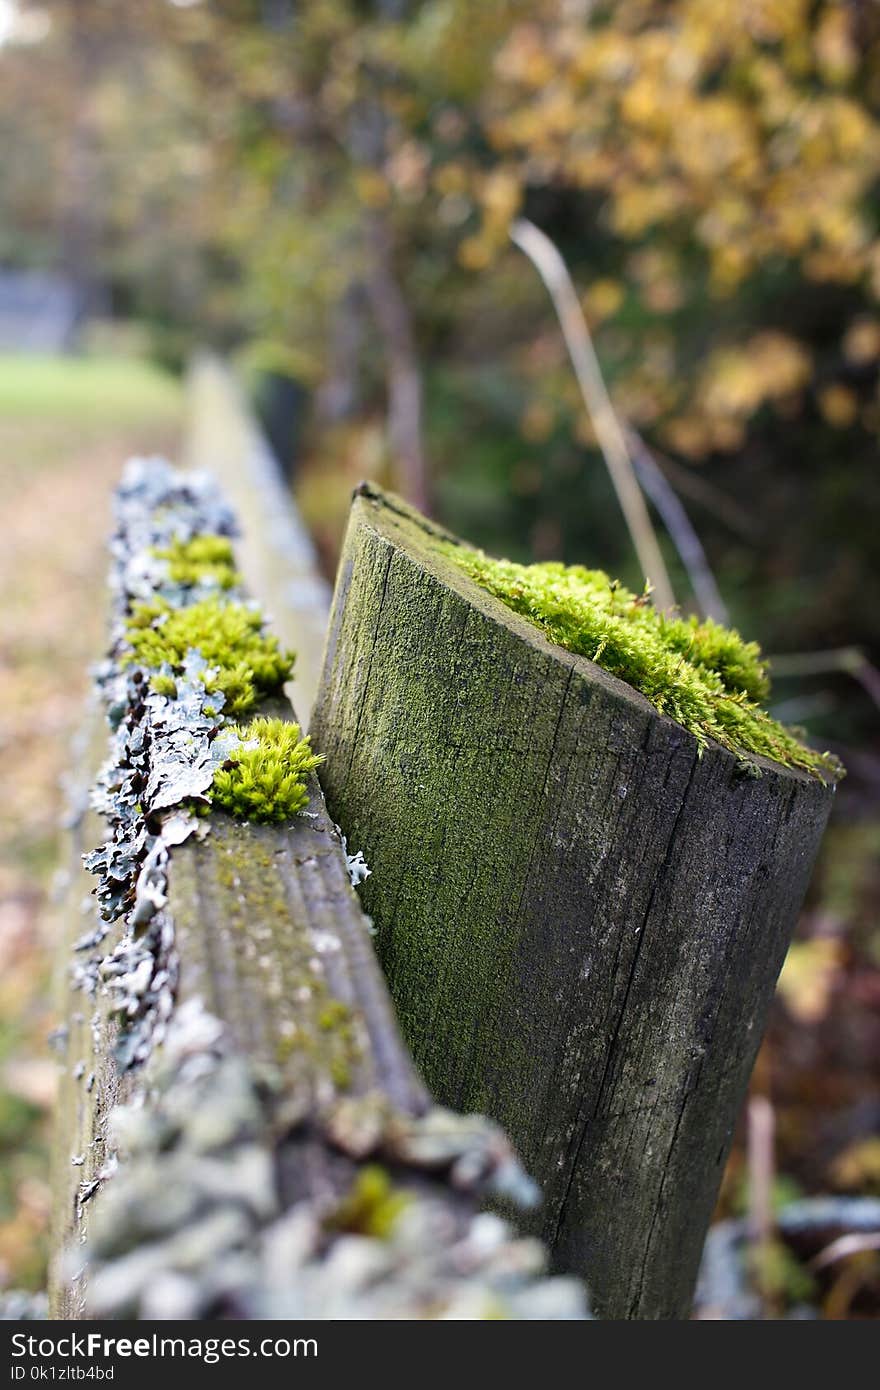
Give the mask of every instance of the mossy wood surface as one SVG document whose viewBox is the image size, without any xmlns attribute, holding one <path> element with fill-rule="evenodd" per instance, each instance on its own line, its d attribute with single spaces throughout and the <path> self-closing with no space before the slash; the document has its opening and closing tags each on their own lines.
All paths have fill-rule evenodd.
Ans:
<svg viewBox="0 0 880 1390">
<path fill-rule="evenodd" d="M 226 1027 L 237 1052 L 277 1075 L 298 1113 L 325 1110 L 338 1098 L 381 1094 L 399 1114 L 423 1114 L 430 1104 L 398 1033 L 388 995 L 345 864 L 318 787 L 312 777 L 308 814 L 282 826 L 243 825 L 220 813 L 211 817 L 208 837 L 177 846 L 168 872 L 180 970 L 176 1007 L 197 997 Z M 70 930 L 60 962 L 67 1026 L 54 1159 L 53 1316 L 75 1319 L 84 1313 L 85 1279 L 77 1279 L 68 1253 L 88 1236 L 91 1200 L 82 1201 L 81 1192 L 100 1174 L 110 1154 L 106 1124 L 110 1111 L 137 1084 L 137 1074 L 119 1075 L 111 1052 L 116 1029 L 100 996 L 93 1000 L 68 986 L 72 946 L 84 927 L 81 909 L 93 884 L 77 859 L 102 834 L 97 816 L 85 811 L 74 826 L 67 917 Z M 314 1137 L 290 1145 L 281 1162 L 287 1202 L 346 1190 L 356 1169 L 339 1154 L 332 1162 L 322 1141 Z M 102 714 L 97 711 L 89 758 L 84 758 L 79 790 L 84 796 L 106 741 Z"/>
<path fill-rule="evenodd" d="M 195 996 L 228 1027 L 235 1047 L 253 1062 L 280 1071 L 285 1089 L 321 1109 L 337 1096 L 382 1093 L 401 1113 L 416 1114 L 426 1110 L 428 1099 L 398 1034 L 387 991 L 345 863 L 314 776 L 309 778 L 312 789 L 307 812 L 285 825 L 246 825 L 220 813 L 210 817 L 210 833 L 203 842 L 193 838 L 175 849 L 168 876 L 180 967 L 177 1005 Z"/>
<path fill-rule="evenodd" d="M 620 1318 L 678 1318 L 688 1313 L 700 1251 L 768 1008 L 832 801 L 832 790 L 812 777 L 765 761 L 759 777 L 745 775 L 735 756 L 713 744 L 699 757 L 695 738 L 628 686 L 585 659 L 548 643 L 536 628 L 470 581 L 443 551 L 449 540 L 396 500 L 364 486 L 355 501 L 341 565 L 312 733 L 327 760 L 319 772 L 331 814 L 374 871 L 361 890 L 404 1033 L 434 1095 L 448 1105 L 485 1110 L 505 1126 L 546 1193 L 540 1225 L 560 1268 L 586 1273 L 597 1315 Z"/>
</svg>

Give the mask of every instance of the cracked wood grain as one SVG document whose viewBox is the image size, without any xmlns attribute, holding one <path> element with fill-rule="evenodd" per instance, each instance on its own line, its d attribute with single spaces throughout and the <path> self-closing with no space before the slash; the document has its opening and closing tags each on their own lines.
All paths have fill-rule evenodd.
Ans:
<svg viewBox="0 0 880 1390">
<path fill-rule="evenodd" d="M 340 569 L 312 731 L 327 761 L 319 772 L 331 814 L 374 871 L 361 890 L 406 1038 L 431 1089 L 444 1104 L 485 1110 L 506 1127 L 546 1193 L 539 1226 L 560 1268 L 585 1273 L 600 1317 L 686 1317 L 706 1228 L 775 985 L 830 808 L 833 790 L 798 772 L 765 761 L 760 778 L 744 776 L 734 757 L 716 745 L 699 758 L 694 738 L 628 686 L 589 662 L 548 643 L 540 632 L 473 584 L 447 556 L 448 537 L 397 501 L 366 485 L 355 500 Z"/>
</svg>

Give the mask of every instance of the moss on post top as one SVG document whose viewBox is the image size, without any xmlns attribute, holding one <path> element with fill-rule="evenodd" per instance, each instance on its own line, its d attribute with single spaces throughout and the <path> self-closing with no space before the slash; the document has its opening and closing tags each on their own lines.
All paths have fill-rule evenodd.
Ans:
<svg viewBox="0 0 880 1390">
<path fill-rule="evenodd" d="M 426 520 L 401 500 L 363 483 L 355 495 L 373 509 L 377 523 L 417 560 L 495 621 L 505 622 L 533 645 L 541 633 L 559 658 L 561 648 L 585 663 L 592 678 L 612 677 L 614 694 L 643 695 L 658 713 L 671 719 L 695 737 L 700 754 L 713 743 L 733 754 L 743 769 L 757 776 L 769 766 L 782 767 L 828 784 L 844 774 L 835 756 L 809 748 L 796 733 L 772 718 L 761 705 L 770 692 L 767 664 L 757 644 L 714 622 L 665 614 L 653 608 L 648 593 L 634 594 L 602 571 L 553 563 L 526 565 L 491 558 Z"/>
</svg>

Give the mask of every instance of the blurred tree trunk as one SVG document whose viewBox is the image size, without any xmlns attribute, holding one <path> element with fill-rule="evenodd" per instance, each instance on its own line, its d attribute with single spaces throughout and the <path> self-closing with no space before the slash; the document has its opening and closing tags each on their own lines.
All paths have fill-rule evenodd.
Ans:
<svg viewBox="0 0 880 1390">
<path fill-rule="evenodd" d="M 416 347 L 412 314 L 394 269 L 393 258 L 393 234 L 388 214 L 381 210 L 370 210 L 364 220 L 369 259 L 365 287 L 385 348 L 388 403 L 388 429 L 390 446 L 399 476 L 399 487 L 407 499 L 421 511 L 430 511 L 430 494 L 422 428 L 422 375 Z"/>
<path fill-rule="evenodd" d="M 104 36 L 95 20 L 93 0 L 69 0 L 67 20 L 74 97 L 73 114 L 63 166 L 60 216 L 62 264 L 74 287 L 79 319 L 87 319 L 105 307 L 106 291 L 100 264 L 103 220 L 100 169 L 101 156 L 97 99 L 98 78 L 104 62 L 105 47 Z"/>
<path fill-rule="evenodd" d="M 430 512 L 429 472 L 424 448 L 422 412 L 423 386 L 413 316 L 395 265 L 395 233 L 388 204 L 367 207 L 362 218 L 367 262 L 364 286 L 384 347 L 389 441 L 399 489 L 419 511 Z M 389 116 L 382 99 L 387 78 L 380 67 L 364 68 L 370 86 L 349 127 L 348 152 L 354 164 L 370 169 L 384 182 L 388 142 Z M 394 22 L 403 20 L 411 6 L 408 0 L 375 0 L 375 10 L 382 19 Z"/>
<path fill-rule="evenodd" d="M 357 409 L 359 402 L 359 363 L 364 337 L 367 308 L 365 290 L 361 281 L 353 280 L 333 308 L 330 325 L 329 366 L 327 374 L 316 396 L 316 407 L 319 419 L 330 424 L 351 418 Z"/>
</svg>

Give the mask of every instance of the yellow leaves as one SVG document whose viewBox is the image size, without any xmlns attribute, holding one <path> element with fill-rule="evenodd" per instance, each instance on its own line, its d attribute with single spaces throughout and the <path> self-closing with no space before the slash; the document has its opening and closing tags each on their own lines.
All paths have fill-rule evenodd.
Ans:
<svg viewBox="0 0 880 1390">
<path fill-rule="evenodd" d="M 373 169 L 361 168 L 354 173 L 354 185 L 356 197 L 363 206 L 373 209 L 385 207 L 390 202 L 391 193 L 388 182 L 383 175 Z"/>
<path fill-rule="evenodd" d="M 730 243 L 719 247 L 713 253 L 711 264 L 711 287 L 716 294 L 723 297 L 732 293 L 746 277 L 752 266 L 754 258 L 742 244 Z"/>
<path fill-rule="evenodd" d="M 880 1137 L 873 1136 L 857 1141 L 850 1145 L 839 1154 L 831 1166 L 831 1177 L 835 1187 L 842 1190 L 869 1191 L 880 1193 Z"/>
<path fill-rule="evenodd" d="M 466 269 L 481 270 L 490 264 L 500 249 L 507 244 L 509 227 L 519 208 L 522 194 L 520 182 L 512 168 L 501 165 L 485 175 L 478 181 L 476 190 L 483 216 L 479 234 L 464 239 L 459 247 L 458 260 Z"/>
<path fill-rule="evenodd" d="M 634 71 L 637 55 L 630 36 L 610 27 L 600 30 L 585 32 L 572 55 L 572 77 L 583 81 L 597 80 L 615 84 L 623 83 Z"/>
<path fill-rule="evenodd" d="M 813 48 L 817 70 L 824 80 L 833 84 L 844 84 L 852 78 L 858 66 L 859 57 L 852 31 L 852 14 L 848 6 L 837 4 L 826 7 L 818 22 L 813 38 Z"/>
<path fill-rule="evenodd" d="M 471 236 L 462 240 L 458 249 L 458 260 L 462 267 L 468 270 L 475 271 L 483 270 L 491 263 L 493 252 L 492 246 L 484 238 L 477 236 Z"/>
<path fill-rule="evenodd" d="M 622 182 L 613 192 L 612 226 L 627 239 L 636 239 L 653 226 L 671 220 L 683 210 L 684 202 L 683 191 L 676 181 L 648 183 L 638 180 L 631 182 Z"/>
<path fill-rule="evenodd" d="M 725 95 L 703 97 L 694 91 L 687 109 L 673 125 L 671 136 L 672 152 L 678 166 L 691 178 L 698 181 L 711 181 L 714 190 L 720 191 L 726 178 L 731 178 L 738 184 L 748 184 L 760 171 L 761 161 L 754 118 L 749 106 L 740 99 Z"/>
<path fill-rule="evenodd" d="M 878 147 L 878 129 L 865 108 L 854 101 L 843 97 L 834 97 L 827 100 L 820 109 L 836 154 L 842 160 L 866 157 L 876 166 Z"/>
<path fill-rule="evenodd" d="M 800 1022 L 806 1025 L 818 1023 L 826 1014 L 834 987 L 839 977 L 845 949 L 840 941 L 834 938 L 818 937 L 791 945 L 779 979 L 778 989 L 788 1011 Z"/>
<path fill-rule="evenodd" d="M 746 419 L 766 400 L 779 400 L 800 390 L 810 378 L 812 369 L 811 358 L 804 348 L 792 339 L 777 331 L 766 331 L 756 335 L 740 348 L 724 349 L 713 354 L 702 377 L 698 391 L 698 400 L 708 415 Z"/>
<path fill-rule="evenodd" d="M 644 125 L 655 131 L 668 125 L 669 109 L 668 93 L 664 93 L 662 85 L 653 75 L 641 74 L 623 93 L 620 100 L 620 113 L 626 121 L 635 126 Z"/>
<path fill-rule="evenodd" d="M 495 169 L 485 176 L 480 188 L 480 197 L 487 219 L 504 223 L 506 227 L 518 210 L 521 197 L 521 189 L 519 180 L 512 169 L 501 166 Z"/>
<path fill-rule="evenodd" d="M 855 365 L 865 365 L 876 360 L 880 355 L 880 321 L 873 318 L 861 317 L 856 319 L 849 325 L 843 340 L 843 352 L 847 360 Z"/>
<path fill-rule="evenodd" d="M 591 327 L 596 327 L 603 321 L 617 313 L 623 302 L 626 292 L 619 281 L 607 277 L 593 282 L 582 298 L 582 307 Z"/>
<path fill-rule="evenodd" d="M 553 5 L 538 10 L 546 22 L 515 26 L 498 59 L 488 127 L 492 141 L 510 158 L 520 157 L 529 178 L 606 191 L 611 229 L 629 242 L 683 224 L 708 252 L 711 291 L 727 297 L 774 256 L 797 260 L 808 279 L 855 284 L 868 271 L 874 293 L 880 298 L 880 250 L 874 258 L 875 235 L 864 210 L 880 167 L 880 128 L 868 100 L 840 89 L 867 71 L 868 55 L 855 47 L 850 7 L 836 0 L 817 7 L 807 0 L 677 0 L 666 7 L 632 2 L 604 10 L 588 22 L 564 19 Z M 657 313 L 674 312 L 681 302 L 681 287 L 657 278 L 644 301 Z"/>
<path fill-rule="evenodd" d="M 812 360 L 801 344 L 779 332 L 766 331 L 755 335 L 741 345 L 719 349 L 711 354 L 703 370 L 698 376 L 689 407 L 663 422 L 660 433 L 673 452 L 698 460 L 713 452 L 734 452 L 743 446 L 748 421 L 763 404 L 770 402 L 780 411 L 789 411 L 812 376 Z"/>
<path fill-rule="evenodd" d="M 769 43 L 798 40 L 809 27 L 808 12 L 809 0 L 745 0 L 739 7 L 743 24 L 758 42 Z"/>
<path fill-rule="evenodd" d="M 669 251 L 659 247 L 651 247 L 637 253 L 628 260 L 628 269 L 638 284 L 643 302 L 652 312 L 660 314 L 670 313 L 680 307 L 684 297 L 684 290 L 677 258 Z"/>
<path fill-rule="evenodd" d="M 855 392 L 844 384 L 836 383 L 823 388 L 819 393 L 818 398 L 820 410 L 826 422 L 835 428 L 845 428 L 853 424 L 858 416 L 859 400 Z"/>
<path fill-rule="evenodd" d="M 545 46 L 542 32 L 539 26 L 534 24 L 519 24 L 514 27 L 509 38 L 498 53 L 495 62 L 495 70 L 498 76 L 505 80 L 535 90 L 539 89 L 552 80 L 556 71 L 556 64 Z"/>
<path fill-rule="evenodd" d="M 727 419 L 712 419 L 692 413 L 676 417 L 666 422 L 662 430 L 663 439 L 673 451 L 687 458 L 697 460 L 713 452 L 734 452 L 742 446 L 745 438 L 745 428 L 739 421 Z"/>
<path fill-rule="evenodd" d="M 459 195 L 464 194 L 468 191 L 470 179 L 469 171 L 461 161 L 451 161 L 439 166 L 434 172 L 432 178 L 433 185 L 437 192 L 444 196 Z"/>
</svg>

